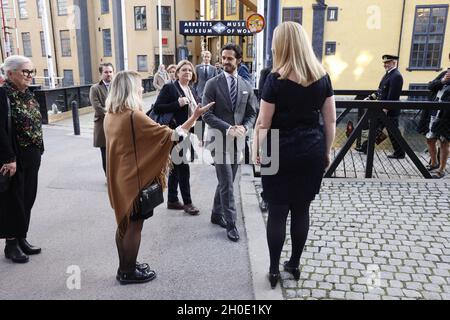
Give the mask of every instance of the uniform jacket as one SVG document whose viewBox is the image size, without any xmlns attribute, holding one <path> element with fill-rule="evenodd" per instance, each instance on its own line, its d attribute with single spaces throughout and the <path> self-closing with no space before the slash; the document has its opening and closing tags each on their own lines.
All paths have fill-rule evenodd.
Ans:
<svg viewBox="0 0 450 320">
<path fill-rule="evenodd" d="M 384 76 L 380 83 L 378 91 L 378 100 L 398 101 L 400 98 L 403 86 L 403 78 L 401 74 L 397 68 L 388 73 Z M 388 116 L 393 117 L 398 117 L 400 114 L 400 110 L 388 110 Z"/>
</svg>

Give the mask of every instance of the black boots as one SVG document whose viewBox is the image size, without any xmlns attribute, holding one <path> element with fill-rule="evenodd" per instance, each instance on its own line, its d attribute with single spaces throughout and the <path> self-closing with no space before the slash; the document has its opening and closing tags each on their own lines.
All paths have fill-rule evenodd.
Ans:
<svg viewBox="0 0 450 320">
<path fill-rule="evenodd" d="M 29 261 L 29 257 L 23 252 L 19 245 L 19 243 L 17 239 L 13 239 L 15 240 L 6 240 L 6 245 L 4 250 L 5 256 L 6 258 L 11 260 L 16 263 L 26 263 Z"/>
<path fill-rule="evenodd" d="M 28 243 L 26 239 L 19 239 L 18 242 L 20 247 L 25 254 L 30 255 L 36 255 L 41 253 L 41 248 L 35 247 Z"/>
</svg>

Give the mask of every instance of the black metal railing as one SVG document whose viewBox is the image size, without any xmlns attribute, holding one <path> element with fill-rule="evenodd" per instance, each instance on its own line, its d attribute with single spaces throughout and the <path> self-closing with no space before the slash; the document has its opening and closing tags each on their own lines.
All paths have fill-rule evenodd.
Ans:
<svg viewBox="0 0 450 320">
<path fill-rule="evenodd" d="M 36 98 L 40 105 L 40 109 L 43 121 L 43 124 L 48 124 L 48 112 L 52 111 L 55 112 L 67 112 L 72 110 L 71 105 L 75 101 L 80 109 L 90 106 L 89 93 L 92 85 L 79 86 L 65 87 L 53 89 L 44 89 L 40 86 L 32 86 L 31 88 L 34 93 Z M 142 85 L 144 89 L 144 93 L 155 91 L 153 84 L 153 79 L 151 76 L 150 78 L 142 79 Z"/>
<path fill-rule="evenodd" d="M 336 141 L 334 147 L 335 157 L 325 177 L 360 177 L 371 178 L 375 176 L 388 178 L 397 177 L 420 177 L 431 178 L 431 174 L 425 167 L 428 160 L 426 153 L 426 138 L 420 134 L 419 121 L 421 112 L 435 110 L 443 108 L 450 108 L 450 103 L 419 101 L 410 101 L 410 97 L 429 97 L 429 91 L 402 91 L 402 96 L 408 97 L 408 101 L 368 101 L 362 100 L 373 92 L 364 90 L 336 90 L 336 106 L 338 110 Z M 392 148 L 388 138 L 384 142 L 379 140 L 380 127 L 387 129 L 387 133 L 394 139 L 407 156 L 406 159 L 393 160 L 387 157 L 387 152 Z M 400 117 L 400 127 L 396 126 L 382 109 L 395 110 L 402 110 Z M 367 146 L 364 153 L 355 151 L 352 147 L 360 148 L 363 137 L 363 132 L 366 132 Z M 347 99 L 342 99 L 342 96 L 352 96 L 355 100 Z M 375 148 L 376 143 L 380 145 Z"/>
</svg>

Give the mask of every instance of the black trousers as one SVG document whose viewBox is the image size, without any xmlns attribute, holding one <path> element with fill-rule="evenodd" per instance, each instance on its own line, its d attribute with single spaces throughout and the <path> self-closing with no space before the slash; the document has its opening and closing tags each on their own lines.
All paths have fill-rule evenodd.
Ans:
<svg viewBox="0 0 450 320">
<path fill-rule="evenodd" d="M 106 147 L 100 147 L 101 154 L 102 158 L 102 163 L 103 169 L 106 175 Z"/>
<path fill-rule="evenodd" d="M 172 164 L 174 166 L 169 175 L 168 184 L 168 202 L 178 202 L 178 186 L 180 187 L 181 195 L 182 195 L 183 203 L 186 205 L 192 204 L 190 189 L 190 168 L 188 164 L 183 163 L 179 165 Z"/>
<path fill-rule="evenodd" d="M 37 193 L 38 183 L 38 173 L 40 168 L 41 158 L 41 150 L 37 148 L 32 147 L 20 149 L 17 170 L 16 174 L 12 180 L 11 187 L 8 192 L 0 194 L 0 238 L 26 238 L 28 233 L 31 216 L 31 211 L 34 205 Z"/>
<path fill-rule="evenodd" d="M 402 149 L 400 145 L 394 137 L 392 133 L 388 130 L 389 138 L 393 147 L 394 153 L 394 155 L 399 156 L 405 155 L 405 151 Z M 388 116 L 388 117 L 396 128 L 399 128 L 399 117 L 397 116 Z M 361 148 L 367 150 L 368 145 L 368 141 L 367 140 L 362 143 Z M 377 129 L 382 130 L 386 127 L 380 122 L 377 123 Z"/>
</svg>

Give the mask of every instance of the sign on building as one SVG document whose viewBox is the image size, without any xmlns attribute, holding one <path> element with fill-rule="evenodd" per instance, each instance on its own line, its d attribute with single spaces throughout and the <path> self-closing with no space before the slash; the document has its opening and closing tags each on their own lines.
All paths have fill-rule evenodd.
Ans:
<svg viewBox="0 0 450 320">
<path fill-rule="evenodd" d="M 180 21 L 180 34 L 186 36 L 253 36 L 252 32 L 247 28 L 247 24 L 245 20 L 227 21 L 201 21 L 195 20 L 193 21 Z"/>
</svg>

